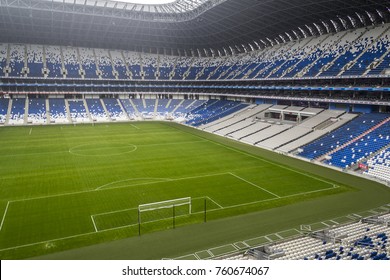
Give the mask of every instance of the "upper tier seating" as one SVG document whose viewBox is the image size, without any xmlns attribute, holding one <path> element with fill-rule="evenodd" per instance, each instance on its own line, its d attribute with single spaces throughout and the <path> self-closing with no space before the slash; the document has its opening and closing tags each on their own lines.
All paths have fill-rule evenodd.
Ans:
<svg viewBox="0 0 390 280">
<path fill-rule="evenodd" d="M 7 60 L 8 44 L 6 44 L 0 43 L 0 77 L 4 76 L 5 74 L 5 69 L 7 65 Z"/>
<path fill-rule="evenodd" d="M 64 66 L 67 73 L 66 76 L 68 78 L 80 78 L 80 63 L 78 57 L 77 49 L 76 48 L 68 47 L 62 47 L 62 51 L 64 60 Z"/>
<path fill-rule="evenodd" d="M 153 80 L 220 80 L 243 79 L 268 79 L 313 77 L 359 76 L 383 74 L 386 69 L 390 69 L 390 23 L 377 26 L 344 31 L 334 34 L 327 34 L 316 37 L 309 37 L 299 41 L 293 41 L 238 55 L 214 57 L 173 56 L 157 54 L 140 53 L 129 51 L 90 49 L 79 47 L 65 47 L 36 45 L 0 44 L 0 75 L 4 75 L 4 69 L 10 67 L 9 77 L 43 77 L 45 64 L 48 72 L 46 77 L 53 78 L 71 78 Z M 9 63 L 7 56 L 9 50 Z"/>
<path fill-rule="evenodd" d="M 61 49 L 60 47 L 52 46 L 48 46 L 44 49 L 46 49 L 46 65 L 49 72 L 48 73 L 48 77 L 53 78 L 60 78 L 63 76 L 62 73 Z"/>
</svg>

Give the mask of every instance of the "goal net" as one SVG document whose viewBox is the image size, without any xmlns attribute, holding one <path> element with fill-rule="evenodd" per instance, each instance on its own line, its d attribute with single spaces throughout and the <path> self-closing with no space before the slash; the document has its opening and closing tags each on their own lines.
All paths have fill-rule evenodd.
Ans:
<svg viewBox="0 0 390 280">
<path fill-rule="evenodd" d="M 190 215 L 191 213 L 191 197 L 186 197 L 184 198 L 180 198 L 176 199 L 157 202 L 142 204 L 138 206 L 139 218 L 139 223 L 143 222 L 142 223 L 154 221 L 168 219 L 172 218 L 173 216 L 177 217 L 181 216 Z"/>
</svg>

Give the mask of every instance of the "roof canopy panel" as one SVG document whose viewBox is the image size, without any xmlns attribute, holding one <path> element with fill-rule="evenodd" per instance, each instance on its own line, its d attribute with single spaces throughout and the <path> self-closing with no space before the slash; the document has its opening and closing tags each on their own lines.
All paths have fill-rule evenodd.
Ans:
<svg viewBox="0 0 390 280">
<path fill-rule="evenodd" d="M 0 42 L 11 42 L 54 45 L 69 45 L 102 48 L 133 50 L 156 53 L 192 54 L 205 53 L 237 53 L 307 37 L 389 22 L 390 18 L 389 1 L 377 0 L 211 0 L 177 0 L 168 4 L 156 5 L 134 4 L 104 0 L 0 0 Z"/>
</svg>

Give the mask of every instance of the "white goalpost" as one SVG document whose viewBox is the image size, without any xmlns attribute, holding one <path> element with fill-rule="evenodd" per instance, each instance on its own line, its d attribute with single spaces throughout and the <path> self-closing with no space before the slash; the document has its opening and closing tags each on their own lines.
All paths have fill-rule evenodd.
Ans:
<svg viewBox="0 0 390 280">
<path fill-rule="evenodd" d="M 181 198 L 175 199 L 156 202 L 144 204 L 140 204 L 138 207 L 138 222 L 141 223 L 141 217 L 144 212 L 142 220 L 150 221 L 171 218 L 172 216 L 172 208 L 175 213 L 173 215 L 181 216 L 182 215 L 191 215 L 191 208 L 192 204 L 191 201 L 191 197 Z"/>
</svg>

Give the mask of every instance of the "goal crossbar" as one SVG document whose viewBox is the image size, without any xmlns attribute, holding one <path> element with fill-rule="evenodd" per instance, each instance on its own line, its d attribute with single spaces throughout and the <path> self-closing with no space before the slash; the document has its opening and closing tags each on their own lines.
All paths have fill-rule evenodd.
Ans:
<svg viewBox="0 0 390 280">
<path fill-rule="evenodd" d="M 156 202 L 144 204 L 140 204 L 138 207 L 139 212 L 143 212 L 156 210 L 159 209 L 177 207 L 175 206 L 189 205 L 189 213 L 191 213 L 191 197 L 184 197 L 186 198 L 181 198 Z"/>
</svg>

